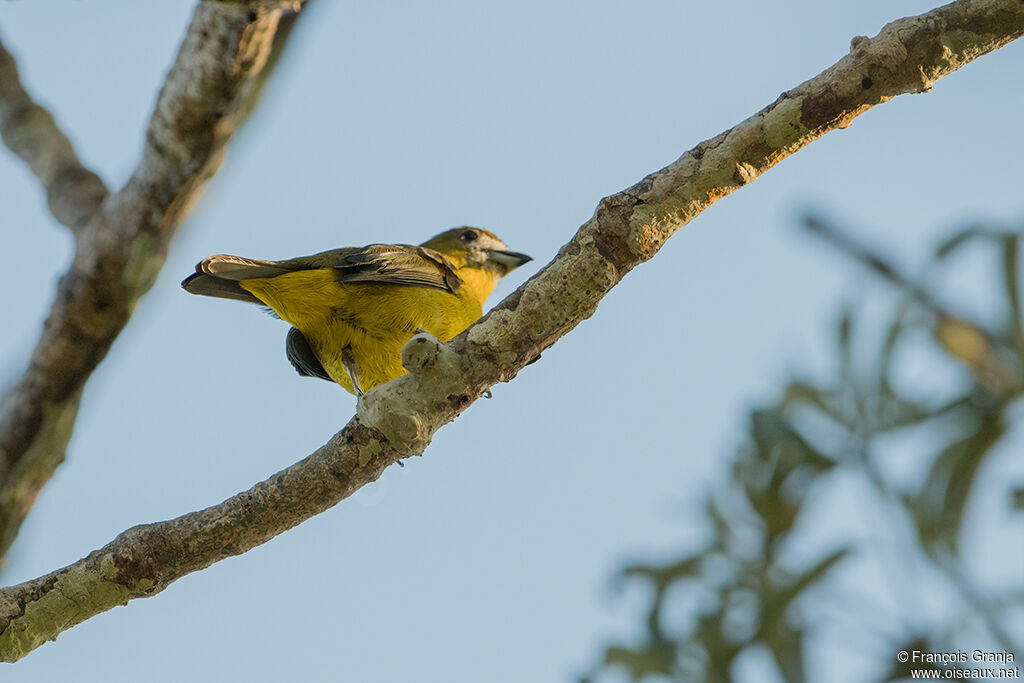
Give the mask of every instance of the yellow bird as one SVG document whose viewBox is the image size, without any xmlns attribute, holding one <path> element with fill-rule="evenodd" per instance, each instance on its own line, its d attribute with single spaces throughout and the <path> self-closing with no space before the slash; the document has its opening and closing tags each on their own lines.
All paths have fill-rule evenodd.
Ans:
<svg viewBox="0 0 1024 683">
<path fill-rule="evenodd" d="M 181 285 L 190 293 L 263 304 L 292 326 L 286 338 L 286 355 L 299 374 L 334 381 L 355 395 L 406 373 L 400 362 L 402 346 L 417 332 L 426 331 L 443 341 L 449 341 L 482 316 L 482 304 L 502 277 L 532 258 L 511 250 L 492 233 L 479 228 L 461 227 L 444 232 L 418 246 L 382 244 L 337 249 L 281 261 L 266 261 L 226 255 L 212 256 L 201 261 Z"/>
</svg>

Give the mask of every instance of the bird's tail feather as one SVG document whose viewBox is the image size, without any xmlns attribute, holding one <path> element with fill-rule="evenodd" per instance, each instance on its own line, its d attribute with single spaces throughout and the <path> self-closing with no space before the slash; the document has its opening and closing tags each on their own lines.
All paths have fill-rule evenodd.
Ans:
<svg viewBox="0 0 1024 683">
<path fill-rule="evenodd" d="M 262 304 L 260 300 L 244 289 L 235 281 L 223 279 L 200 273 L 193 273 L 181 283 L 183 288 L 190 293 L 200 295 L 237 300 L 253 303 Z"/>
<path fill-rule="evenodd" d="M 215 255 L 205 259 L 196 265 L 196 272 L 182 282 L 182 287 L 192 294 L 231 299 L 260 304 L 262 302 L 238 284 L 241 280 L 272 277 L 286 273 L 290 270 L 272 261 L 264 261 L 228 255 Z"/>
</svg>

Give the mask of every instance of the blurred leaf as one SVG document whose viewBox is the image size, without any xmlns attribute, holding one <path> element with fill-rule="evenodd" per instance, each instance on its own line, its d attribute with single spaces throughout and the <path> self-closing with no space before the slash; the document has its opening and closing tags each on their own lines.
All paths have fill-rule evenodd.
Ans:
<svg viewBox="0 0 1024 683">
<path fill-rule="evenodd" d="M 855 378 L 854 357 L 851 340 L 853 323 L 852 318 L 853 313 L 849 306 L 843 306 L 837 330 L 837 350 L 839 366 L 839 383 L 837 395 L 839 411 L 844 414 L 844 422 L 849 424 L 854 422 L 860 414 L 860 408 L 857 395 L 858 385 Z"/>
<path fill-rule="evenodd" d="M 1003 236 L 1003 273 L 1004 279 L 1003 286 L 1009 309 L 1010 327 L 1015 347 L 1019 350 L 1024 351 L 1024 322 L 1022 318 L 1019 290 L 1019 235 L 1015 233 L 1009 233 Z"/>
<path fill-rule="evenodd" d="M 611 646 L 606 649 L 604 659 L 605 665 L 619 666 L 625 669 L 634 681 L 640 681 L 643 677 L 656 674 L 669 675 L 673 672 L 674 650 L 669 644 L 649 645 L 642 649 L 633 650 L 622 646 Z"/>
<path fill-rule="evenodd" d="M 966 437 L 949 445 L 937 458 L 919 495 L 911 499 L 911 506 L 916 513 L 919 532 L 926 545 L 940 540 L 946 548 L 956 550 L 965 504 L 979 466 L 984 457 L 1005 431 L 1000 412 L 982 416 L 975 430 Z"/>
<path fill-rule="evenodd" d="M 827 419 L 837 427 L 847 432 L 856 431 L 858 416 L 845 414 L 836 398 L 839 391 L 835 389 L 818 388 L 808 382 L 800 380 L 794 380 L 789 383 L 784 390 L 781 398 L 774 408 L 774 412 L 783 415 L 792 414 L 797 408 L 807 408 L 812 410 L 818 415 Z"/>
<path fill-rule="evenodd" d="M 841 548 L 829 554 L 802 573 L 792 576 L 784 575 L 770 580 L 767 576 L 763 597 L 762 619 L 760 639 L 765 641 L 772 650 L 780 667 L 787 676 L 786 681 L 803 680 L 803 672 L 801 650 L 799 643 L 799 633 L 790 626 L 787 617 L 787 613 L 791 605 L 808 589 L 817 583 L 842 559 L 850 552 L 850 548 Z"/>
<path fill-rule="evenodd" d="M 996 600 L 996 609 L 1009 610 L 1015 609 L 1019 606 L 1024 605 L 1024 589 L 1005 591 L 1000 594 Z"/>
<path fill-rule="evenodd" d="M 791 422 L 775 411 L 754 410 L 751 417 L 751 434 L 758 446 L 758 453 L 764 455 L 770 453 L 778 458 L 776 466 L 786 473 L 796 467 L 808 466 L 825 472 L 835 466 L 835 461 L 810 444 L 793 426 Z"/>
<path fill-rule="evenodd" d="M 844 306 L 842 310 L 837 328 L 837 346 L 843 367 L 848 369 L 852 365 L 851 358 L 852 353 L 851 349 L 852 317 L 852 312 L 849 306 Z"/>
<path fill-rule="evenodd" d="M 968 394 L 957 397 L 937 407 L 924 407 L 908 401 L 901 401 L 896 404 L 891 414 L 886 416 L 886 420 L 878 425 L 881 431 L 889 431 L 914 425 L 930 420 L 941 419 L 953 419 L 953 413 L 966 409 L 974 409 L 976 402 L 976 396 L 973 390 Z"/>
<path fill-rule="evenodd" d="M 880 393 L 885 396 L 892 395 L 890 377 L 892 370 L 892 360 L 897 343 L 900 339 L 905 329 L 905 321 L 906 305 L 902 305 L 888 327 L 879 356 L 878 369 L 878 385 Z"/>
<path fill-rule="evenodd" d="M 716 498 L 712 497 L 708 497 L 705 507 L 707 514 L 713 525 L 717 540 L 716 547 L 720 548 L 724 548 L 731 533 L 731 526 L 725 514 L 720 509 L 720 504 Z"/>
<path fill-rule="evenodd" d="M 827 555 L 801 574 L 794 577 L 779 591 L 780 602 L 779 609 L 783 610 L 788 607 L 789 603 L 814 584 L 822 579 L 827 572 L 836 564 L 850 554 L 852 549 L 848 547 L 842 547 Z"/>
<path fill-rule="evenodd" d="M 706 676 L 707 681 L 715 680 L 728 681 L 730 668 L 734 659 L 741 650 L 741 646 L 728 640 L 724 635 L 726 630 L 723 626 L 723 615 L 720 610 L 704 616 L 699 620 L 695 635 L 697 640 L 708 656 Z"/>
<path fill-rule="evenodd" d="M 786 683 L 803 683 L 806 679 L 804 667 L 803 636 L 803 631 L 792 628 L 782 620 L 775 623 L 766 635 L 766 642 L 771 651 Z"/>
<path fill-rule="evenodd" d="M 981 227 L 975 226 L 956 232 L 949 238 L 939 244 L 934 253 L 935 260 L 943 260 L 968 242 L 974 239 L 983 238 L 992 239 L 993 233 L 991 230 Z"/>
<path fill-rule="evenodd" d="M 665 589 L 675 580 L 694 576 L 699 572 L 701 563 L 704 559 L 704 551 L 696 555 L 685 557 L 678 561 L 665 566 L 633 565 L 625 567 L 621 572 L 621 578 L 625 579 L 634 578 L 640 578 L 648 580 L 660 591 Z"/>
<path fill-rule="evenodd" d="M 826 393 L 806 382 L 800 381 L 792 381 L 785 389 L 778 408 L 778 412 L 784 412 L 795 404 L 806 403 L 827 414 L 831 414 L 826 397 Z"/>
<path fill-rule="evenodd" d="M 1024 488 L 1016 488 L 1011 492 L 1012 500 L 1012 505 L 1015 510 L 1020 511 L 1024 511 Z"/>
<path fill-rule="evenodd" d="M 989 344 L 985 334 L 977 326 L 960 319 L 940 317 L 937 322 L 934 330 L 936 338 L 947 352 L 976 372 L 982 371 L 991 366 L 993 350 Z"/>
</svg>

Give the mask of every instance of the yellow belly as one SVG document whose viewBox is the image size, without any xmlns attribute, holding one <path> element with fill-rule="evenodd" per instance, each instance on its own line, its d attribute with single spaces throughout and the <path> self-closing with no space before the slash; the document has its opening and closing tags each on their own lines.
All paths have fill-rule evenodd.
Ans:
<svg viewBox="0 0 1024 683">
<path fill-rule="evenodd" d="M 445 342 L 456 336 L 481 316 L 481 304 L 465 287 L 455 294 L 440 290 L 384 283 L 336 283 L 332 270 L 320 269 L 294 272 L 270 278 L 243 280 L 239 284 L 267 305 L 280 317 L 303 333 L 321 364 L 334 381 L 353 394 L 354 389 L 342 360 L 342 349 L 349 347 L 359 369 L 361 387 L 364 391 L 404 374 L 400 359 L 402 348 L 418 329 L 425 330 Z"/>
</svg>

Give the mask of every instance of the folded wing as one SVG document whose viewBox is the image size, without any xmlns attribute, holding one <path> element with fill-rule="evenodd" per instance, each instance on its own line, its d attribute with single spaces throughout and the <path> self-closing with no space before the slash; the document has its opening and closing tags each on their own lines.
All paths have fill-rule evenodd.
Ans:
<svg viewBox="0 0 1024 683">
<path fill-rule="evenodd" d="M 429 248 L 407 245 L 370 245 L 364 248 L 347 252 L 333 265 L 338 283 L 377 282 L 436 289 L 455 293 L 462 283 L 455 271 L 455 266 L 443 255 Z"/>
</svg>

